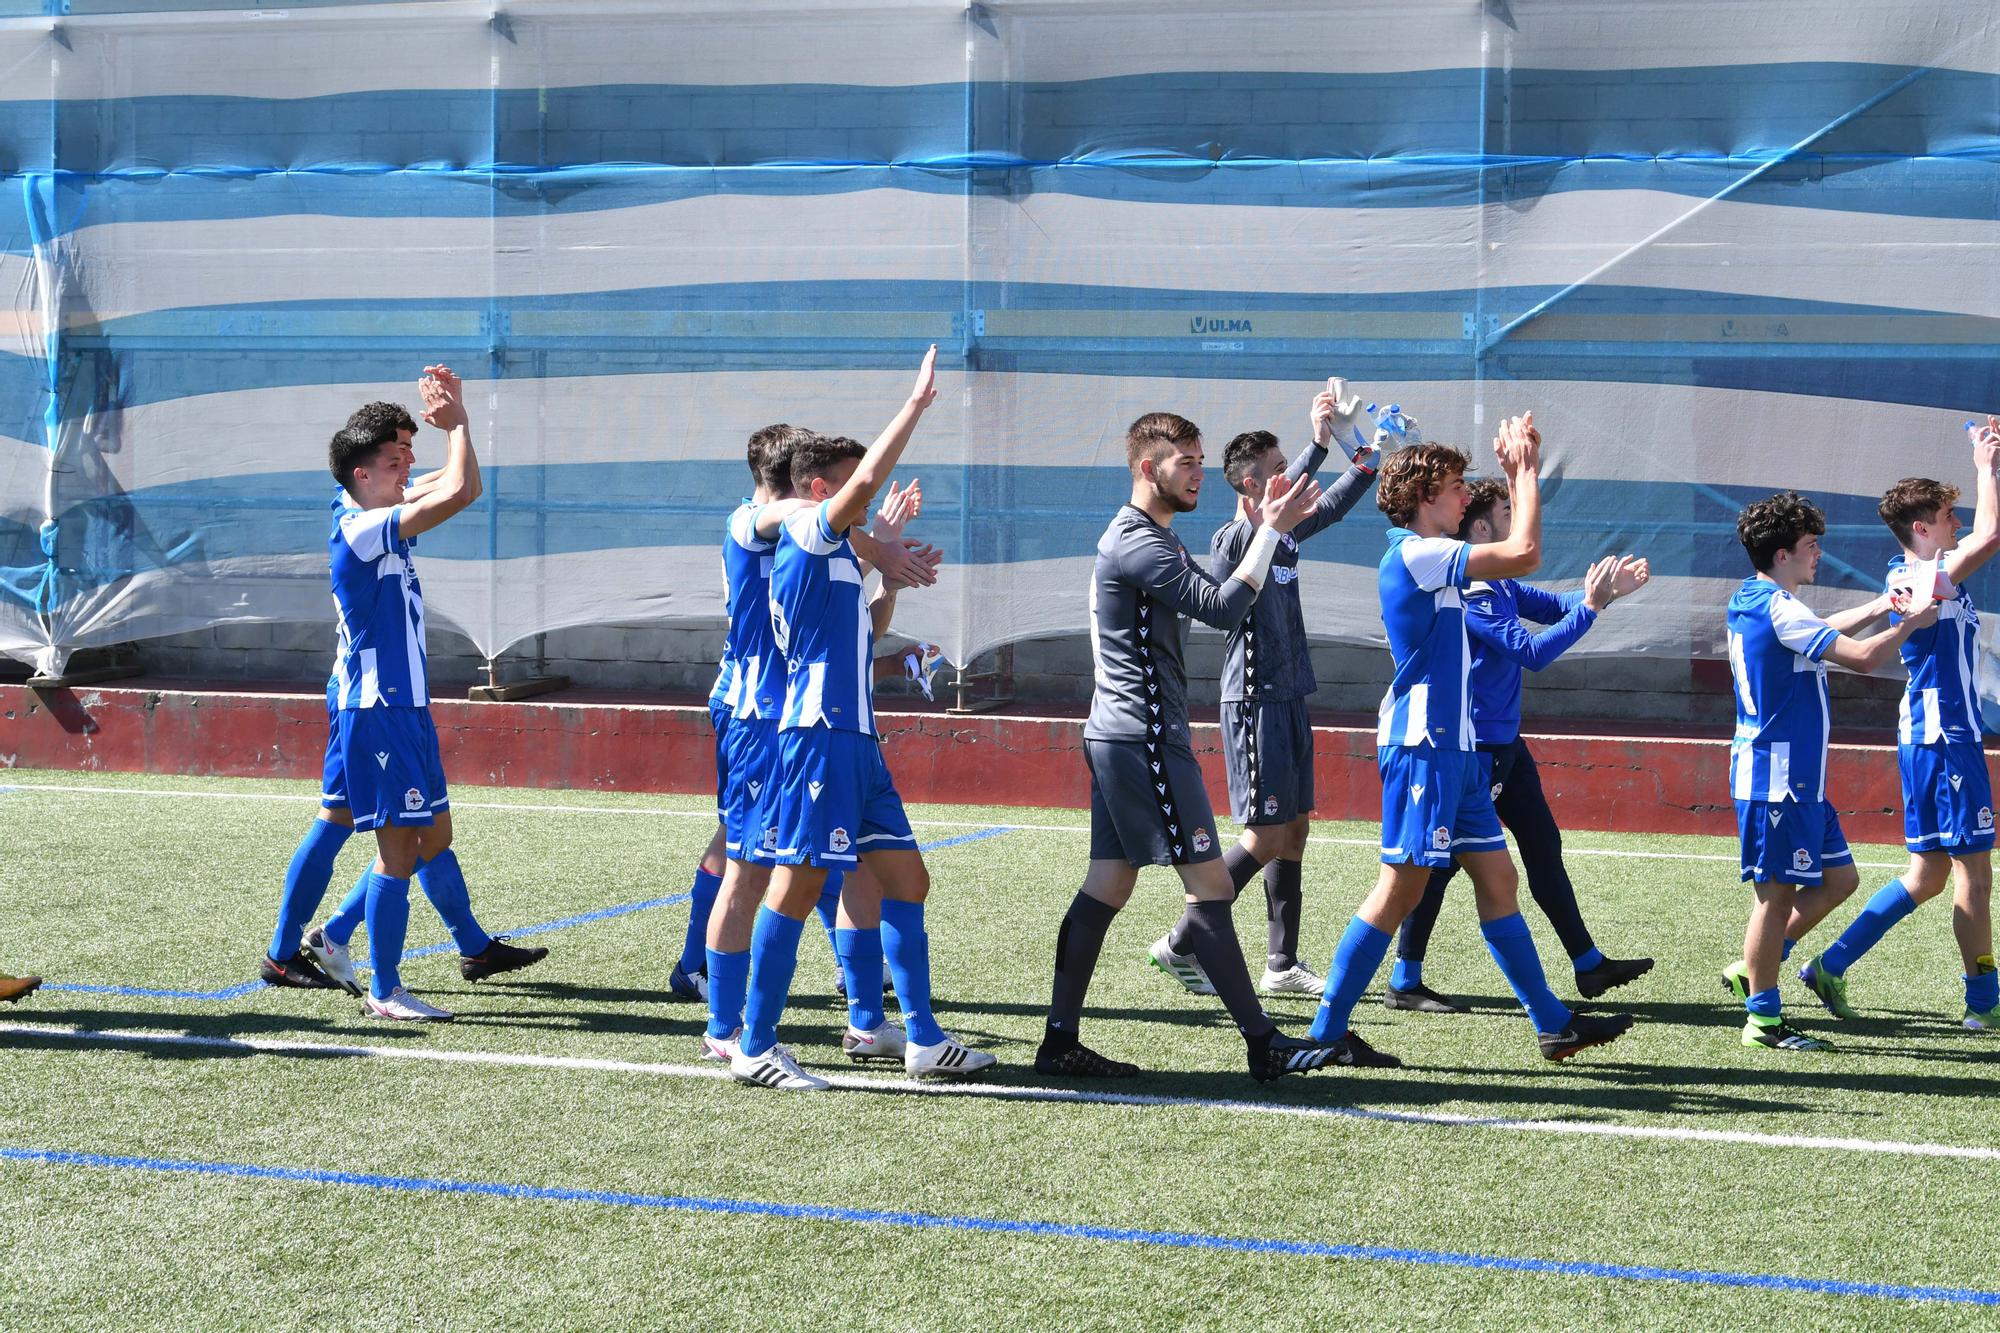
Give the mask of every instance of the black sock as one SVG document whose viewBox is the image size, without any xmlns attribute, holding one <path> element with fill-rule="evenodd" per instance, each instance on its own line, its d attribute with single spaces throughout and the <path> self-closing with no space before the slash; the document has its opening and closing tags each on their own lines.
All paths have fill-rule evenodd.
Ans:
<svg viewBox="0 0 2000 1333">
<path fill-rule="evenodd" d="M 1267 1038 L 1273 1026 L 1256 995 L 1234 930 L 1229 903 L 1218 901 L 1190 902 L 1184 915 L 1189 945 L 1234 1021 L 1247 1038 Z"/>
<path fill-rule="evenodd" d="M 1254 857 L 1239 844 L 1231 844 L 1223 853 L 1221 859 L 1231 881 L 1233 889 L 1232 903 L 1261 869 Z M 1185 912 L 1168 934 L 1168 946 L 1174 953 L 1184 955 L 1191 951 L 1188 944 L 1189 921 Z"/>
<path fill-rule="evenodd" d="M 1302 862 L 1295 860 L 1276 859 L 1263 869 L 1267 909 L 1267 968 L 1275 972 L 1283 972 L 1297 965 L 1302 899 Z"/>
<path fill-rule="evenodd" d="M 1106 934 L 1118 910 L 1079 891 L 1073 900 L 1061 924 L 1057 941 L 1052 1001 L 1047 1025 L 1051 1032 L 1066 1033 L 1074 1040 L 1088 988 Z"/>
</svg>

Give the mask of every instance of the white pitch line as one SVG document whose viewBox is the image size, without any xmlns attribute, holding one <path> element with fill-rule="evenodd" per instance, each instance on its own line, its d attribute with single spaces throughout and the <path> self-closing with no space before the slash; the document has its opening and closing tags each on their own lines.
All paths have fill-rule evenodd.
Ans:
<svg viewBox="0 0 2000 1333">
<path fill-rule="evenodd" d="M 1524 1133 L 1727 1144 L 1880 1155 L 2000 1162 L 2000 1148 L 1870 1139 L 1787 1135 L 1669 1126 L 1645 1126 L 1562 1120 L 1534 1120 L 1449 1113 L 1283 1104 L 1267 1102 L 1025 1086 L 950 1084 L 826 1075 L 835 1089 L 848 1092 L 1139 1108 L 1184 1108 L 1246 1114 L 1505 1131 Z M 9 1023 L 0 1025 L 0 1034 L 111 1045 L 170 1045 L 252 1054 L 405 1060 L 467 1065 L 541 1068 L 642 1076 L 727 1081 L 731 1075 L 719 1067 L 514 1053 L 395 1048 L 249 1038 L 228 1038 L 129 1030 L 101 1030 Z"/>
<path fill-rule="evenodd" d="M 307 798 L 292 795 L 174 789 L 128 788 L 26 783 L 10 788 L 13 794 L 34 792 L 287 802 L 303 804 Z M 555 804 L 453 801 L 453 808 L 534 813 L 560 812 L 714 820 L 710 811 L 681 811 L 650 807 L 609 807 Z M 1740 858 L 1732 855 L 1602 849 L 1565 845 L 1564 854 L 1640 860 L 1672 860 L 1739 864 Z M 1011 822 L 1001 825 L 984 825 L 975 821 L 923 820 L 910 820 L 911 827 L 960 828 L 1003 827 L 1010 830 L 1088 834 L 1088 826 Z M 1315 844 L 1375 848 L 1379 840 L 1320 836 L 1307 839 Z M 1905 870 L 1906 863 L 1877 863 L 1856 861 L 1857 868 Z"/>
</svg>

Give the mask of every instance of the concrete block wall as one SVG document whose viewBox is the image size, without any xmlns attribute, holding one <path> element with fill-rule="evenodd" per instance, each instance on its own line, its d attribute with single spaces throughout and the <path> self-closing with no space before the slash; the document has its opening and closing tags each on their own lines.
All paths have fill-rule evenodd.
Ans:
<svg viewBox="0 0 2000 1333">
<path fill-rule="evenodd" d="M 1528 717 L 1554 720 L 1607 719 L 1654 725 L 1728 726 L 1734 718 L 1727 663 L 1643 658 L 1576 658 L 1529 676 L 1523 706 Z M 551 631 L 540 639 L 546 668 L 588 688 L 703 694 L 712 685 L 724 628 L 717 622 L 697 625 L 613 624 Z M 220 682 L 291 681 L 311 690 L 324 685 L 334 636 L 328 624 L 245 624 L 146 641 L 137 645 L 141 664 L 151 676 Z M 1037 701 L 1076 705 L 1088 702 L 1093 683 L 1087 635 L 1073 635 L 1018 643 L 1014 648 L 1015 696 L 1027 705 Z M 1388 655 L 1382 648 L 1318 643 L 1313 649 L 1318 709 L 1365 714 L 1375 710 L 1388 676 Z M 1832 677 L 1835 719 L 1842 728 L 1886 729 L 1894 725 L 1900 681 L 1857 677 L 1836 671 Z M 434 627 L 429 644 L 434 692 L 443 698 L 484 680 L 483 661 L 468 640 Z M 1191 697 L 1197 709 L 1212 709 L 1217 703 L 1223 639 L 1203 630 L 1189 635 L 1187 650 Z M 529 640 L 502 657 L 503 678 L 529 674 L 535 663 L 536 640 Z M 889 685 L 886 694 L 907 693 L 902 685 Z"/>
</svg>

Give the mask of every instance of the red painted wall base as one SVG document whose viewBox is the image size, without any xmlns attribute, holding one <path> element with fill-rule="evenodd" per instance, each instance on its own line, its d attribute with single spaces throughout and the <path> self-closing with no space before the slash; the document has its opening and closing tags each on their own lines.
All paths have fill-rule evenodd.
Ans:
<svg viewBox="0 0 2000 1333">
<path fill-rule="evenodd" d="M 327 733 L 320 695 L 125 688 L 35 691 L 0 684 L 0 765 L 58 769 L 311 779 L 318 777 Z M 432 705 L 450 779 L 457 784 L 689 793 L 713 791 L 714 764 L 707 713 L 700 706 L 547 701 L 511 703 L 440 702 Z M 1735 816 L 1728 792 L 1728 741 L 1715 738 L 1562 734 L 1530 736 L 1551 802 L 1566 828 L 1735 835 Z M 1028 716 L 951 717 L 932 713 L 884 713 L 888 757 L 901 791 L 911 801 L 1081 808 L 1088 800 L 1079 720 Z M 1900 786 L 1894 746 L 1835 745 L 1829 790 L 1851 839 L 1900 842 Z M 1380 798 L 1372 727 L 1318 726 L 1316 782 L 1320 817 L 1377 820 Z M 1219 811 L 1228 809 L 1217 729 L 1198 724 L 1193 735 Z"/>
</svg>

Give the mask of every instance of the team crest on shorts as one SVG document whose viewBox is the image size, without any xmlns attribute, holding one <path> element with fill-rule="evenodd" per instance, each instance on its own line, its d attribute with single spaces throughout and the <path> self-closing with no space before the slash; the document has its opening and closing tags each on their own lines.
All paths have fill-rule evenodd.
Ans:
<svg viewBox="0 0 2000 1333">
<path fill-rule="evenodd" d="M 1193 833 L 1192 842 L 1194 851 L 1199 854 L 1208 852 L 1212 845 L 1212 840 L 1206 829 L 1198 829 Z"/>
<path fill-rule="evenodd" d="M 1431 836 L 1432 849 L 1439 851 L 1444 851 L 1449 849 L 1451 841 L 1450 830 L 1445 827 L 1441 826 L 1436 828 Z"/>
<path fill-rule="evenodd" d="M 1812 867 L 1812 857 L 1808 849 L 1800 848 L 1795 850 L 1793 857 L 1793 868 L 1798 871 L 1810 871 Z"/>
<path fill-rule="evenodd" d="M 1275 817 L 1278 811 L 1278 802 L 1276 796 L 1267 796 L 1264 805 L 1264 812 L 1267 817 Z"/>
<path fill-rule="evenodd" d="M 775 852 L 778 839 L 778 834 L 776 828 L 766 828 L 763 833 L 762 841 L 764 849 L 768 852 Z"/>
<path fill-rule="evenodd" d="M 830 851 L 837 854 L 847 852 L 851 845 L 849 834 L 844 828 L 836 828 L 829 835 L 828 844 Z"/>
<path fill-rule="evenodd" d="M 418 812 L 426 809 L 426 802 L 423 793 L 414 787 L 406 791 L 403 797 L 406 811 L 411 812 Z"/>
<path fill-rule="evenodd" d="M 1981 830 L 1991 830 L 1994 824 L 1993 813 L 1990 807 L 1982 806 L 1977 814 L 1978 826 Z"/>
</svg>

